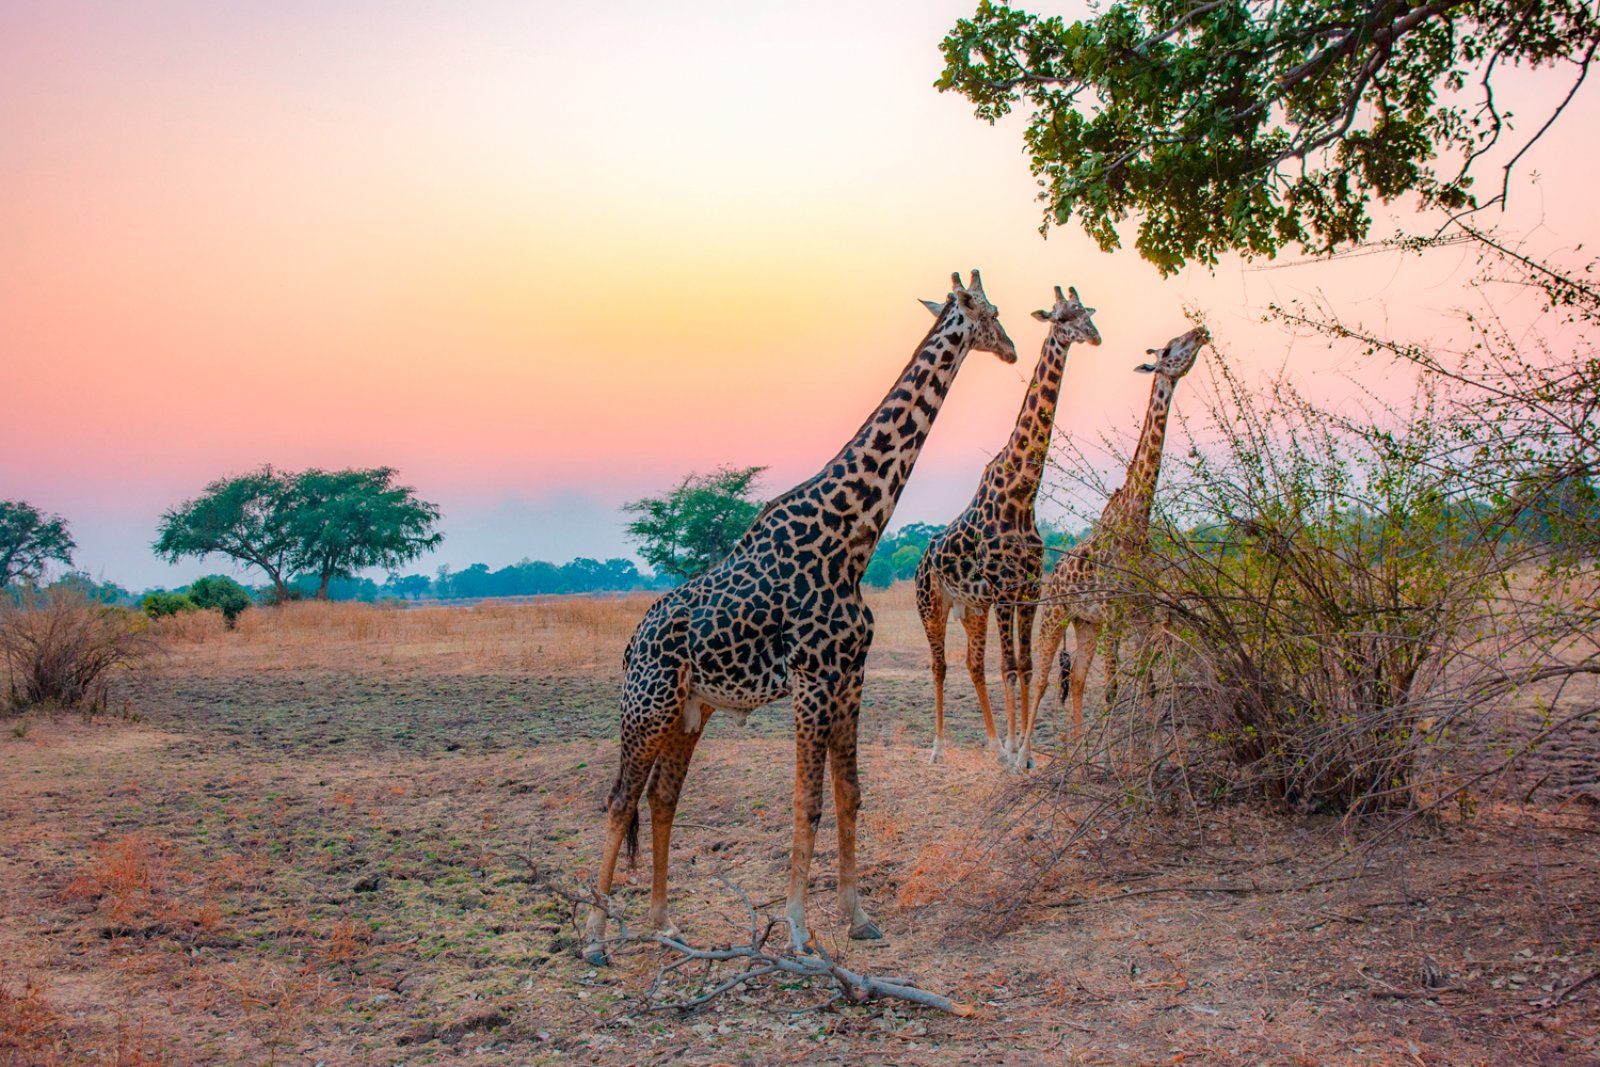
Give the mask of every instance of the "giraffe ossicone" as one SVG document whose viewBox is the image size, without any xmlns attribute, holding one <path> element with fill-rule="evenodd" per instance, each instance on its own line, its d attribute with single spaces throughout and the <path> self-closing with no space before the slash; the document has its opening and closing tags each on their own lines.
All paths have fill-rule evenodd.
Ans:
<svg viewBox="0 0 1600 1067">
<path fill-rule="evenodd" d="M 648 791 L 652 831 L 651 928 L 667 928 L 666 894 L 671 828 L 685 777 L 709 708 L 743 714 L 788 695 L 794 699 L 796 744 L 794 826 L 786 915 L 792 948 L 802 951 L 811 934 L 806 922 L 806 892 L 826 769 L 831 761 L 839 846 L 838 904 L 854 938 L 882 936 L 859 902 L 856 863 L 856 826 L 860 795 L 857 761 L 857 731 L 865 660 L 872 636 L 872 616 L 860 593 L 861 578 L 966 354 L 977 349 L 1014 363 L 1016 351 L 974 271 L 967 286 L 957 276 L 935 322 L 879 405 L 816 475 L 768 503 L 729 555 L 705 573 L 666 594 L 647 611 L 626 647 L 619 770 L 609 796 L 606 834 L 597 888 L 600 901 L 610 893 L 619 851 L 626 842 L 633 851 L 640 796 Z M 586 923 L 585 959 L 605 963 L 606 912 L 595 906 Z"/>
</svg>

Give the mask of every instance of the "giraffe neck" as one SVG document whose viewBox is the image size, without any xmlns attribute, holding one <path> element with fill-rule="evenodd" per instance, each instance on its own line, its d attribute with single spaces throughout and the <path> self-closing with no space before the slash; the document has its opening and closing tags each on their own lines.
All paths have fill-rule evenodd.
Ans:
<svg viewBox="0 0 1600 1067">
<path fill-rule="evenodd" d="M 1037 495 L 1050 445 L 1060 386 L 1070 343 L 1056 338 L 1053 333 L 1047 337 L 1006 448 L 999 455 L 999 476 L 1007 486 L 1020 487 L 1020 493 L 1012 494 L 1021 503 L 1031 506 Z"/>
<path fill-rule="evenodd" d="M 849 441 L 807 485 L 819 491 L 822 524 L 837 529 L 847 539 L 863 570 L 890 518 L 956 374 L 970 349 L 973 330 L 954 301 L 949 301 L 890 390 Z"/>
<path fill-rule="evenodd" d="M 1148 528 L 1156 484 L 1159 477 L 1169 412 L 1176 380 L 1157 371 L 1153 382 L 1146 415 L 1135 452 L 1130 462 L 1125 483 L 1113 496 L 1102 517 L 1102 524 L 1117 534 L 1142 540 Z"/>
</svg>

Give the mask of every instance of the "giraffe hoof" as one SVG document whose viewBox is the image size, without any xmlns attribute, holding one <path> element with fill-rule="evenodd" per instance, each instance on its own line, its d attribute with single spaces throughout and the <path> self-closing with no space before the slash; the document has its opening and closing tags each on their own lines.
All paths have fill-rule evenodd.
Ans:
<svg viewBox="0 0 1600 1067">
<path fill-rule="evenodd" d="M 583 960 L 591 966 L 600 967 L 609 966 L 610 960 L 603 946 L 597 943 L 592 943 L 584 948 L 582 955 Z"/>
<path fill-rule="evenodd" d="M 942 746 L 935 744 L 930 753 L 929 760 L 930 764 L 937 765 L 945 762 L 945 755 Z"/>
<path fill-rule="evenodd" d="M 868 920 L 862 923 L 852 925 L 849 930 L 849 938 L 855 940 L 877 940 L 882 939 L 883 935 L 881 930 L 875 922 Z"/>
<path fill-rule="evenodd" d="M 652 932 L 654 935 L 680 941 L 680 931 L 672 922 L 665 922 L 657 926 Z"/>
</svg>

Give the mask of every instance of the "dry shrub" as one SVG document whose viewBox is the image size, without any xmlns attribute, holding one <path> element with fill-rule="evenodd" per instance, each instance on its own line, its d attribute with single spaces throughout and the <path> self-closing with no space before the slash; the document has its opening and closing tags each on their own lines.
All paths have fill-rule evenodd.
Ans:
<svg viewBox="0 0 1600 1067">
<path fill-rule="evenodd" d="M 1493 503 L 1475 498 L 1449 462 L 1463 437 L 1461 413 L 1441 404 L 1425 382 L 1409 412 L 1389 411 L 1380 424 L 1331 415 L 1281 380 L 1256 390 L 1241 384 L 1219 352 L 1208 364 L 1214 376 L 1188 450 L 1172 449 L 1149 553 L 1105 574 L 1118 618 L 1107 634 L 1132 638 L 1089 755 L 1113 755 L 1111 773 L 1149 809 L 1249 793 L 1297 811 L 1352 815 L 1414 810 L 1462 790 L 1475 770 L 1456 761 L 1461 738 L 1482 735 L 1487 710 L 1546 681 L 1600 670 L 1590 632 L 1593 613 L 1568 591 L 1573 570 L 1545 544 L 1510 535 Z M 1595 710 L 1574 687 L 1550 720 L 1570 722 Z"/>
<path fill-rule="evenodd" d="M 897 905 L 901 908 L 923 907 L 943 899 L 953 889 L 954 877 L 960 866 L 962 850 L 958 844 L 936 842 L 920 849 L 916 861 L 901 883 L 896 898 Z"/>
<path fill-rule="evenodd" d="M 366 926 L 353 920 L 343 919 L 335 922 L 328 932 L 324 956 L 329 964 L 352 963 L 368 955 L 371 932 Z"/>
<path fill-rule="evenodd" d="M 165 896 L 168 879 L 170 846 L 143 833 L 131 833 L 111 843 L 96 843 L 94 856 L 78 873 L 62 893 L 69 899 L 89 900 L 104 908 L 107 921 L 114 926 L 125 926 L 139 920 L 164 917 L 172 910 Z"/>
<path fill-rule="evenodd" d="M 0 973 L 0 1063 L 31 1064 L 54 1061 L 54 1052 L 60 1048 L 65 1035 L 66 1020 L 46 1000 L 40 987 L 28 976 L 16 983 Z"/>
<path fill-rule="evenodd" d="M 108 688 L 116 673 L 139 663 L 153 648 L 148 622 L 136 612 L 89 602 L 79 591 L 53 590 L 23 597 L 20 602 L 0 596 L 0 653 L 6 661 L 11 705 L 21 708 L 43 705 L 82 709 L 86 712 L 104 710 Z"/>
</svg>

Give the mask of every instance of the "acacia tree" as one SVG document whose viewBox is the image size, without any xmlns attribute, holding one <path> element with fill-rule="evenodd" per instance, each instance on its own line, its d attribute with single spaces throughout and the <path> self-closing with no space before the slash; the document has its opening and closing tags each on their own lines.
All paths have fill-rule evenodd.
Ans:
<svg viewBox="0 0 1600 1067">
<path fill-rule="evenodd" d="M 41 577 L 48 562 L 54 560 L 70 566 L 75 543 L 71 537 L 65 520 L 58 516 L 45 514 L 24 501 L 0 501 L 0 589 L 18 581 L 32 581 Z"/>
<path fill-rule="evenodd" d="M 413 488 L 394 484 L 396 470 L 387 467 L 338 471 L 309 470 L 293 478 L 289 527 L 294 543 L 292 557 L 296 571 L 318 577 L 317 599 L 327 600 L 329 583 L 334 577 L 352 577 L 356 570 L 369 567 L 399 567 L 440 544 L 443 536 L 432 529 L 441 515 L 437 505 L 418 499 Z"/>
<path fill-rule="evenodd" d="M 293 574 L 298 539 L 294 526 L 294 478 L 267 465 L 246 475 L 219 479 L 207 485 L 201 495 L 163 513 L 153 551 L 172 564 L 186 556 L 221 555 L 261 569 L 272 583 L 275 596 L 281 600 L 290 595 L 286 579 Z"/>
<path fill-rule="evenodd" d="M 154 547 L 157 554 L 172 563 L 185 556 L 223 555 L 261 569 L 272 583 L 274 596 L 281 601 L 292 596 L 288 580 L 304 572 L 318 577 L 317 599 L 326 599 L 330 581 L 369 566 L 398 567 L 438 544 L 442 536 L 431 531 L 440 514 L 437 506 L 417 499 L 412 488 L 394 485 L 395 470 L 388 468 L 326 472 L 315 468 L 295 475 L 265 466 L 257 471 L 212 482 L 200 496 L 164 513 Z"/>
<path fill-rule="evenodd" d="M 760 504 L 750 498 L 755 481 L 765 466 L 739 468 L 721 467 L 707 474 L 690 473 L 670 492 L 628 503 L 622 510 L 640 516 L 626 526 L 627 533 L 640 544 L 640 554 L 657 570 L 686 581 L 708 570 L 731 551 L 760 511 Z"/>
<path fill-rule="evenodd" d="M 1214 265 L 1222 252 L 1270 256 L 1292 243 L 1316 253 L 1365 238 L 1370 226 L 1368 203 L 1415 193 L 1424 204 L 1459 212 L 1504 201 L 1512 168 L 1570 101 L 1600 45 L 1600 15 L 1580 0 L 1121 0 L 1088 19 L 1070 23 L 983 0 L 972 19 L 960 19 L 941 44 L 946 66 L 935 86 L 971 99 L 978 117 L 993 122 L 1023 102 L 1034 109 L 1024 137 L 1045 205 L 1044 229 L 1073 218 L 1107 251 L 1120 246 L 1119 223 L 1138 214 L 1137 249 L 1165 275 L 1193 260 Z M 1510 126 L 1493 93 L 1497 74 L 1512 65 L 1568 67 L 1570 92 L 1502 169 L 1495 195 L 1480 198 L 1473 190 L 1474 168 Z"/>
</svg>

